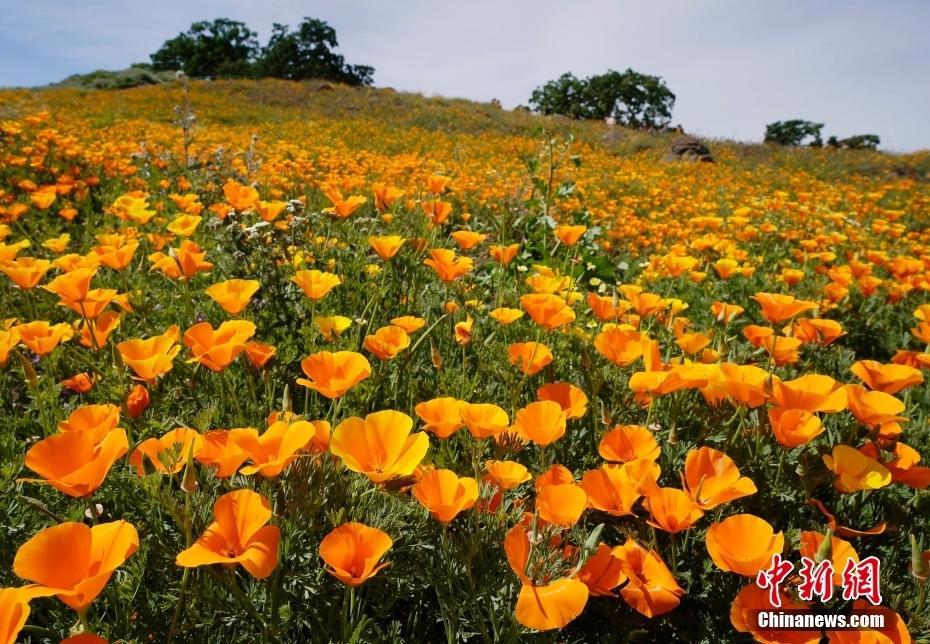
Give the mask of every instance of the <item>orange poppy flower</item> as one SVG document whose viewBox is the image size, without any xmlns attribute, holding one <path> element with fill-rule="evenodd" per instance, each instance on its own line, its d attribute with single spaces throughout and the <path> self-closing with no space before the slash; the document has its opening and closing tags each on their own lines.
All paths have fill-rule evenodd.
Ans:
<svg viewBox="0 0 930 644">
<path fill-rule="evenodd" d="M 531 294 L 520 297 L 520 305 L 529 315 L 535 323 L 547 331 L 551 331 L 574 321 L 576 317 L 574 311 L 568 306 L 563 298 L 553 294 Z"/>
<path fill-rule="evenodd" d="M 333 289 L 343 283 L 340 277 L 332 273 L 319 271 L 320 270 L 302 270 L 297 272 L 291 279 L 293 283 L 297 284 L 308 298 L 315 301 L 321 300 Z"/>
<path fill-rule="evenodd" d="M 64 298 L 60 300 L 59 304 L 67 307 L 83 318 L 89 320 L 93 320 L 102 314 L 109 304 L 117 298 L 118 294 L 116 290 L 110 289 L 90 289 L 83 300 L 72 300 Z"/>
<path fill-rule="evenodd" d="M 787 409 L 775 407 L 768 410 L 768 416 L 774 434 L 779 443 L 787 448 L 791 448 L 806 444 L 824 432 L 826 428 L 822 424 L 818 416 L 802 409 Z"/>
<path fill-rule="evenodd" d="M 10 329 L 0 329 L 0 367 L 4 366 L 8 363 L 10 355 L 10 351 L 19 343 L 20 339 L 19 331 L 17 327 L 13 327 Z"/>
<path fill-rule="evenodd" d="M 569 578 L 562 578 L 541 586 L 526 584 L 522 585 L 515 608 L 515 617 L 520 624 L 529 628 L 542 631 L 562 628 L 580 615 L 586 605 L 589 593 L 586 585 L 577 579 Z"/>
<path fill-rule="evenodd" d="M 460 418 L 474 438 L 481 439 L 499 435 L 507 430 L 510 425 L 509 415 L 499 406 L 488 403 L 463 403 L 459 408 Z"/>
<path fill-rule="evenodd" d="M 164 334 L 144 339 L 133 339 L 124 341 L 116 345 L 122 357 L 122 361 L 134 371 L 138 377 L 150 383 L 154 382 L 158 377 L 171 370 L 174 357 L 179 353 L 181 347 L 177 343 L 179 331 L 177 326 L 171 326 Z"/>
<path fill-rule="evenodd" d="M 565 529 L 569 528 L 577 522 L 588 505 L 588 498 L 584 488 L 573 483 L 545 485 L 538 489 L 536 501 L 536 509 L 540 517 L 547 522 Z"/>
<path fill-rule="evenodd" d="M 371 373 L 371 366 L 365 357 L 359 353 L 348 351 L 338 352 L 318 352 L 301 361 L 301 368 L 309 379 L 297 379 L 297 383 L 314 390 L 326 397 L 332 399 L 340 398 L 361 381 L 369 377 Z"/>
<path fill-rule="evenodd" d="M 801 409 L 812 413 L 819 412 L 835 413 L 845 409 L 847 396 L 843 386 L 831 377 L 817 374 L 809 374 L 795 379 L 786 381 L 776 380 L 773 384 L 772 398 L 780 407 L 792 409 Z"/>
<path fill-rule="evenodd" d="M 489 316 L 503 326 L 509 325 L 525 315 L 522 310 L 504 307 L 499 307 L 489 312 Z"/>
<path fill-rule="evenodd" d="M 616 320 L 631 307 L 630 303 L 624 300 L 619 300 L 615 297 L 608 297 L 589 292 L 586 297 L 586 301 L 593 314 L 598 320 L 606 322 L 611 322 Z"/>
<path fill-rule="evenodd" d="M 452 211 L 452 204 L 448 202 L 438 199 L 427 201 L 422 203 L 423 210 L 430 222 L 430 227 L 439 226 L 446 222 Z"/>
<path fill-rule="evenodd" d="M 574 477 L 571 471 L 565 466 L 558 464 L 554 464 L 545 472 L 539 474 L 534 482 L 534 487 L 537 492 L 546 486 L 550 485 L 571 484 L 575 483 Z"/>
<path fill-rule="evenodd" d="M 872 490 L 887 486 L 892 482 L 891 474 L 887 468 L 873 458 L 852 447 L 843 444 L 834 446 L 831 454 L 826 454 L 822 456 L 825 465 L 835 476 L 834 485 L 839 492 L 849 493 L 864 490 Z"/>
<path fill-rule="evenodd" d="M 13 571 L 20 577 L 36 583 L 82 615 L 103 590 L 115 570 L 127 560 L 139 547 L 138 534 L 133 525 L 125 521 L 106 522 L 91 527 L 81 523 L 67 522 L 44 529 L 31 538 L 18 549 L 13 564 Z"/>
<path fill-rule="evenodd" d="M 47 483 L 67 496 L 81 498 L 93 494 L 103 482 L 112 465 L 128 451 L 127 435 L 123 429 L 112 429 L 98 441 L 94 430 L 80 431 L 68 431 L 48 437 L 34 444 L 26 453 L 24 464 L 43 478 L 22 480 Z"/>
<path fill-rule="evenodd" d="M 466 251 L 470 250 L 482 242 L 487 238 L 487 235 L 468 230 L 460 230 L 454 232 L 450 235 L 462 251 Z"/>
<path fill-rule="evenodd" d="M 60 343 L 73 338 L 74 330 L 70 325 L 63 323 L 53 325 L 46 321 L 38 320 L 16 326 L 20 342 L 27 346 L 37 356 L 44 356 L 52 352 Z"/>
<path fill-rule="evenodd" d="M 240 212 L 252 209 L 259 202 L 259 193 L 254 187 L 241 184 L 233 180 L 229 180 L 223 185 L 223 190 L 226 201 L 231 207 Z"/>
<path fill-rule="evenodd" d="M 794 321 L 791 326 L 791 335 L 805 343 L 815 343 L 827 346 L 846 334 L 841 326 L 837 321 L 817 318 L 812 319 L 802 318 Z"/>
<path fill-rule="evenodd" d="M 345 219 L 368 201 L 364 196 L 355 195 L 345 198 L 340 191 L 333 187 L 327 187 L 324 191 L 325 196 L 331 201 L 332 207 L 323 208 L 322 212 L 333 215 L 339 219 Z"/>
<path fill-rule="evenodd" d="M 130 455 L 129 461 L 135 468 L 138 476 L 145 476 L 149 468 L 164 474 L 176 474 L 184 467 L 190 454 L 196 457 L 204 442 L 203 438 L 197 431 L 187 428 L 177 428 L 166 433 L 160 438 L 150 438 L 140 442 Z"/>
<path fill-rule="evenodd" d="M 511 344 L 508 348 L 508 356 L 509 362 L 526 376 L 530 376 L 534 375 L 540 371 L 546 366 L 552 363 L 553 359 L 552 353 L 547 346 L 541 343 L 533 342 Z"/>
<path fill-rule="evenodd" d="M 704 513 L 689 493 L 675 488 L 663 487 L 654 492 L 644 500 L 643 506 L 650 512 L 650 519 L 646 519 L 648 524 L 665 531 L 673 534 L 687 529 L 696 523 Z"/>
<path fill-rule="evenodd" d="M 628 582 L 620 591 L 620 595 L 630 607 L 645 616 L 651 618 L 669 612 L 679 605 L 681 596 L 685 594 L 664 562 L 655 550 L 648 550 L 631 539 L 624 544 L 613 549 L 612 555 L 620 560 L 622 573 L 628 578 Z"/>
<path fill-rule="evenodd" d="M 329 532 L 322 540 L 319 547 L 319 555 L 327 565 L 326 571 L 348 586 L 358 586 L 370 579 L 390 563 L 378 563 L 384 555 L 392 546 L 394 541 L 381 530 L 359 523 L 346 523 Z"/>
<path fill-rule="evenodd" d="M 756 325 L 747 325 L 742 330 L 743 334 L 752 346 L 758 348 L 762 348 L 766 342 L 770 340 L 774 335 L 774 328 Z"/>
<path fill-rule="evenodd" d="M 855 600 L 852 605 L 852 612 L 861 614 L 865 613 L 874 614 L 878 613 L 882 616 L 884 627 L 880 629 L 842 630 L 827 630 L 826 635 L 829 644 L 911 644 L 913 640 L 907 622 L 896 612 L 886 606 L 874 606 L 867 600 Z"/>
<path fill-rule="evenodd" d="M 859 378 L 871 389 L 892 395 L 904 389 L 923 383 L 924 379 L 920 370 L 906 365 L 886 364 L 871 360 L 860 360 L 853 364 L 850 371 Z"/>
<path fill-rule="evenodd" d="M 210 323 L 204 322 L 195 325 L 187 330 L 184 335 L 184 343 L 191 351 L 195 357 L 188 362 L 197 362 L 215 372 L 220 372 L 231 364 L 246 348 L 246 342 L 254 335 L 256 328 L 254 323 L 243 320 L 229 320 L 221 324 L 218 328 L 214 329 Z"/>
<path fill-rule="evenodd" d="M 367 415 L 364 419 L 357 417 L 348 418 L 338 425 L 333 432 L 330 445 L 331 452 L 342 459 L 346 467 L 352 471 L 362 473 L 375 483 L 381 483 L 399 476 L 410 476 L 421 462 L 429 447 L 428 434 L 420 432 L 411 435 L 413 420 L 408 416 L 398 411 L 384 410 Z"/>
<path fill-rule="evenodd" d="M 98 381 L 98 376 L 83 372 L 61 381 L 59 384 L 68 389 L 76 393 L 85 394 L 92 390 Z"/>
<path fill-rule="evenodd" d="M 432 268 L 443 282 L 449 283 L 463 276 L 472 270 L 473 266 L 473 262 L 471 258 L 467 257 L 457 257 L 454 251 L 449 249 L 429 249 L 430 257 L 424 260 L 423 263 Z"/>
<path fill-rule="evenodd" d="M 588 587 L 589 593 L 593 596 L 615 596 L 613 589 L 628 580 L 623 570 L 620 557 L 614 554 L 615 549 L 605 544 L 600 543 L 593 555 L 589 557 L 579 571 L 577 578 Z"/>
<path fill-rule="evenodd" d="M 240 313 L 247 305 L 261 284 L 256 280 L 232 279 L 216 283 L 205 289 L 205 293 L 219 305 L 223 310 L 232 315 Z"/>
<path fill-rule="evenodd" d="M 376 183 L 371 186 L 375 199 L 375 205 L 378 210 L 382 212 L 389 210 L 397 199 L 403 195 L 403 192 L 395 187 L 386 185 L 382 183 Z"/>
<path fill-rule="evenodd" d="M 263 368 L 277 353 L 277 348 L 269 344 L 257 341 L 250 341 L 245 343 L 245 354 L 251 365 L 257 369 Z"/>
<path fill-rule="evenodd" d="M 79 407 L 72 411 L 66 420 L 58 422 L 57 426 L 60 432 L 74 432 L 87 431 L 91 432 L 95 443 L 99 442 L 112 430 L 116 429 L 120 420 L 120 412 L 118 406 L 111 404 L 93 404 Z"/>
<path fill-rule="evenodd" d="M 513 429 L 516 433 L 525 439 L 533 442 L 542 447 L 549 445 L 565 435 L 566 427 L 566 415 L 558 403 L 551 401 L 539 401 L 529 404 L 516 412 Z"/>
<path fill-rule="evenodd" d="M 750 408 L 755 408 L 764 404 L 768 399 L 768 385 L 771 377 L 769 373 L 762 369 L 753 365 L 739 365 L 731 363 L 722 363 L 709 367 L 705 372 L 708 382 L 701 390 L 702 395 L 709 404 L 716 404 L 722 400 L 727 400 L 734 404 L 743 404 Z"/>
<path fill-rule="evenodd" d="M 850 558 L 857 563 L 860 561 L 858 554 L 850 543 L 836 536 L 831 535 L 830 548 L 830 557 L 834 568 L 833 581 L 834 585 L 843 586 L 843 569 Z M 801 531 L 800 536 L 799 553 L 803 556 L 815 560 L 819 551 L 823 544 L 826 535 L 812 531 Z"/>
<path fill-rule="evenodd" d="M 137 383 L 132 389 L 126 399 L 126 405 L 127 413 L 133 418 L 138 418 L 148 407 L 150 403 L 150 398 L 147 387 Z"/>
<path fill-rule="evenodd" d="M 213 430 L 203 434 L 204 442 L 195 457 L 196 461 L 208 467 L 215 467 L 214 475 L 218 478 L 228 478 L 237 472 L 248 456 L 233 439 L 230 430 Z"/>
<path fill-rule="evenodd" d="M 682 484 L 701 509 L 708 510 L 730 501 L 756 493 L 757 489 L 751 479 L 741 476 L 736 463 L 727 455 L 712 448 L 704 446 L 689 451 L 686 457 Z"/>
<path fill-rule="evenodd" d="M 138 249 L 140 242 L 133 240 L 122 244 L 114 245 L 104 245 L 93 248 L 92 251 L 103 265 L 118 271 L 122 270 L 129 266 L 137 249 Z"/>
<path fill-rule="evenodd" d="M 170 279 L 190 279 L 198 273 L 211 270 L 214 264 L 205 260 L 206 254 L 199 245 L 192 241 L 185 239 L 177 249 L 171 249 L 171 254 L 167 255 L 161 252 L 152 253 L 148 258 L 153 264 L 153 269 L 157 270 Z"/>
<path fill-rule="evenodd" d="M 777 366 L 781 366 L 798 362 L 800 358 L 799 350 L 802 344 L 801 340 L 792 337 L 776 336 L 773 335 L 766 338 L 762 341 L 762 345 L 766 351 L 772 358 L 773 363 Z"/>
<path fill-rule="evenodd" d="M 869 391 L 860 385 L 846 385 L 845 390 L 848 400 L 848 409 L 858 421 L 864 425 L 871 427 L 893 422 L 906 420 L 906 418 L 898 415 L 905 410 L 905 404 L 900 400 L 889 394 L 879 391 Z"/>
<path fill-rule="evenodd" d="M 501 265 L 506 266 L 514 259 L 519 251 L 519 244 L 512 244 L 507 246 L 499 245 L 492 245 L 489 250 L 490 256 Z"/>
<path fill-rule="evenodd" d="M 588 399 L 584 392 L 577 387 L 569 383 L 553 383 L 544 385 L 537 390 L 537 398 L 542 401 L 552 401 L 558 403 L 568 419 L 575 419 L 583 417 L 587 410 Z"/>
<path fill-rule="evenodd" d="M 788 631 L 781 629 L 759 628 L 758 623 L 758 615 L 760 611 L 784 611 L 801 610 L 806 607 L 797 603 L 784 592 L 779 591 L 781 602 L 780 608 L 775 608 L 770 602 L 768 589 L 761 588 L 754 583 L 743 587 L 735 597 L 731 606 L 730 615 L 730 622 L 738 632 L 751 634 L 756 641 L 765 644 L 819 644 L 822 639 L 821 631 Z"/>
<path fill-rule="evenodd" d="M 90 282 L 96 273 L 97 269 L 88 267 L 84 268 L 77 268 L 67 272 L 57 277 L 43 287 L 44 289 L 57 295 L 63 300 L 68 300 L 78 302 L 84 300 L 87 296 L 90 286 Z"/>
<path fill-rule="evenodd" d="M 383 361 L 392 359 L 410 345 L 410 339 L 406 332 L 399 326 L 389 325 L 380 328 L 372 335 L 366 336 L 363 343 L 364 348 Z"/>
<path fill-rule="evenodd" d="M 187 568 L 218 564 L 241 564 L 255 579 L 263 579 L 269 576 L 278 565 L 278 552 L 281 532 L 277 526 L 267 525 L 272 516 L 272 509 L 267 498 L 251 490 L 243 489 L 223 494 L 214 505 L 215 519 L 193 545 L 177 555 L 175 564 Z"/>
<path fill-rule="evenodd" d="M 0 272 L 6 274 L 8 278 L 21 289 L 30 289 L 35 288 L 52 266 L 51 262 L 47 260 L 30 257 L 22 257 L 10 261 L 0 262 Z"/>
<path fill-rule="evenodd" d="M 921 453 L 909 446 L 899 441 L 894 443 L 893 456 L 890 460 L 882 460 L 882 465 L 886 467 L 891 474 L 893 482 L 904 484 L 914 489 L 924 489 L 930 486 L 930 468 L 916 465 L 921 461 Z M 878 460 L 879 452 L 873 442 L 869 442 L 859 448 L 861 452 L 871 458 Z"/>
<path fill-rule="evenodd" d="M 632 328 L 626 329 L 616 326 L 603 329 L 596 337 L 594 343 L 595 349 L 603 356 L 620 367 L 628 366 L 643 356 L 643 341 L 647 338 L 641 333 Z"/>
<path fill-rule="evenodd" d="M 33 584 L 18 588 L 0 588 L 0 644 L 13 644 L 18 640 L 18 636 L 25 624 L 31 612 L 29 602 L 36 597 L 47 596 L 54 593 L 44 588 Z"/>
<path fill-rule="evenodd" d="M 587 494 L 589 507 L 606 512 L 614 516 L 625 516 L 633 514 L 632 507 L 642 495 L 638 489 L 637 482 L 631 479 L 627 471 L 622 466 L 606 464 L 595 470 L 590 470 L 584 473 L 580 485 Z M 658 477 L 658 465 L 655 465 L 656 477 Z"/>
<path fill-rule="evenodd" d="M 464 426 L 460 413 L 462 407 L 465 403 L 455 398 L 447 397 L 442 397 L 419 403 L 415 407 L 415 412 L 424 424 L 424 429 L 432 433 L 441 439 L 447 439 Z"/>
<path fill-rule="evenodd" d="M 76 323 L 75 327 L 80 333 L 80 344 L 85 347 L 98 350 L 102 349 L 105 347 L 110 336 L 121 324 L 121 318 L 119 314 L 113 311 L 104 311 L 94 319 L 81 320 Z"/>
<path fill-rule="evenodd" d="M 711 310 L 714 315 L 716 320 L 724 324 L 728 324 L 745 311 L 742 306 L 718 301 L 711 304 Z"/>
<path fill-rule="evenodd" d="M 469 314 L 464 321 L 456 323 L 454 327 L 454 337 L 457 344 L 461 346 L 466 346 L 472 341 L 472 330 L 474 322 L 473 318 Z"/>
<path fill-rule="evenodd" d="M 610 430 L 601 440 L 598 447 L 598 451 L 601 457 L 608 461 L 619 462 L 626 462 L 641 458 L 647 458 L 655 461 L 660 455 L 660 448 L 652 432 L 647 428 L 637 425 L 619 425 Z"/>
<path fill-rule="evenodd" d="M 716 566 L 723 570 L 754 578 L 759 571 L 768 567 L 774 554 L 782 552 L 784 545 L 784 536 L 782 532 L 775 533 L 771 525 L 763 519 L 750 514 L 736 514 L 710 526 L 705 537 L 707 550 Z"/>
<path fill-rule="evenodd" d="M 760 292 L 751 297 L 761 306 L 763 315 L 770 323 L 775 324 L 785 321 L 803 312 L 817 308 L 817 303 L 798 299 L 790 295 Z"/>
<path fill-rule="evenodd" d="M 574 246 L 587 231 L 587 227 L 582 225 L 559 225 L 554 228 L 554 233 L 560 243 L 566 246 Z"/>
<path fill-rule="evenodd" d="M 507 460 L 499 461 L 491 460 L 485 462 L 485 469 L 487 473 L 485 479 L 492 482 L 503 490 L 510 490 L 525 482 L 531 480 L 531 476 L 527 468 L 522 464 L 512 461 Z"/>
<path fill-rule="evenodd" d="M 426 320 L 416 316 L 401 316 L 390 320 L 391 324 L 398 326 L 404 330 L 407 334 L 413 334 L 424 326 L 425 326 Z"/>
<path fill-rule="evenodd" d="M 472 508 L 477 500 L 479 492 L 478 483 L 471 477 L 458 477 L 453 471 L 446 469 L 431 469 L 420 478 L 411 488 L 411 493 L 432 515 L 439 523 L 448 524 L 462 511 Z"/>
<path fill-rule="evenodd" d="M 372 236 L 368 238 L 368 243 L 381 259 L 386 261 L 392 259 L 397 253 L 405 242 L 404 238 L 398 235 L 390 235 L 388 236 Z"/>
<path fill-rule="evenodd" d="M 304 449 L 316 435 L 317 429 L 312 423 L 302 420 L 291 422 L 281 420 L 271 423 L 261 436 L 255 428 L 238 428 L 230 430 L 230 438 L 247 456 L 251 465 L 241 468 L 240 473 L 245 475 L 260 474 L 267 478 L 278 476 L 288 465 L 298 457 L 298 452 Z"/>
</svg>

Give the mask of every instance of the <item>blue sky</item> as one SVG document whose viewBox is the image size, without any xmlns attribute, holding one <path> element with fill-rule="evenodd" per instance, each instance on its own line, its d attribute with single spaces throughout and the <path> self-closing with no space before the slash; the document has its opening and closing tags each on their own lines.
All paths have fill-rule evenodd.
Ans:
<svg viewBox="0 0 930 644">
<path fill-rule="evenodd" d="M 930 2 L 899 0 L 663 0 L 470 0 L 463 2 L 436 0 L 221 0 L 160 0 L 156 2 L 124 0 L 0 0 L 0 86 L 43 85 L 77 72 L 120 68 L 144 60 L 166 39 L 187 28 L 192 21 L 223 16 L 244 21 L 265 41 L 274 21 L 295 25 L 304 16 L 321 17 L 337 29 L 341 51 L 349 62 L 374 65 L 376 86 L 489 101 L 497 97 L 508 108 L 525 102 L 534 87 L 569 70 L 580 76 L 628 67 L 663 77 L 678 97 L 672 121 L 699 135 L 759 141 L 766 122 L 799 117 L 826 123 L 824 136 L 878 133 L 885 149 L 904 151 L 930 148 Z"/>
</svg>

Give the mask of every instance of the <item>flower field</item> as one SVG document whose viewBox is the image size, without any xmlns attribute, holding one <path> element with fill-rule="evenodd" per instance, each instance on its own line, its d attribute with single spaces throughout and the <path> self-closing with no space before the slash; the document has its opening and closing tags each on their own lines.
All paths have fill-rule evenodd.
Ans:
<svg viewBox="0 0 930 644">
<path fill-rule="evenodd" d="M 711 164 L 666 159 L 667 135 L 630 132 L 470 103 L 306 82 L 180 82 L 116 92 L 56 89 L 0 91 L 0 486 L 0 641 L 276 642 L 281 641 L 930 642 L 930 393 L 930 156 L 718 144 Z M 755 612 L 779 607 L 841 613 L 870 607 L 886 619 L 883 630 L 779 630 L 758 627 Z M 778 559 L 795 567 L 776 578 Z"/>
</svg>

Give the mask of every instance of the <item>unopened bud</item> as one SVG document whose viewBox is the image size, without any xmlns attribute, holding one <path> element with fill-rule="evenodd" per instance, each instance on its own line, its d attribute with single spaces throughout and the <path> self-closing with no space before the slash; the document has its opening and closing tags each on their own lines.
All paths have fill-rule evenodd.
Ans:
<svg viewBox="0 0 930 644">
<path fill-rule="evenodd" d="M 282 400 L 282 411 L 285 413 L 291 413 L 293 408 L 291 398 L 289 384 L 286 384 L 283 391 Z"/>
<path fill-rule="evenodd" d="M 192 493 L 199 490 L 199 484 L 194 463 L 193 455 L 194 447 L 192 442 L 188 452 L 183 477 L 181 483 L 181 489 L 186 493 Z"/>
<path fill-rule="evenodd" d="M 815 563 L 818 563 L 832 559 L 832 539 L 833 533 L 832 528 L 828 528 L 825 534 L 822 542 L 816 552 L 815 557 Z"/>
<path fill-rule="evenodd" d="M 919 582 L 924 583 L 930 578 L 930 553 L 926 553 L 922 551 L 922 543 L 918 542 L 914 534 L 910 534 L 911 554 L 911 573 Z"/>
</svg>

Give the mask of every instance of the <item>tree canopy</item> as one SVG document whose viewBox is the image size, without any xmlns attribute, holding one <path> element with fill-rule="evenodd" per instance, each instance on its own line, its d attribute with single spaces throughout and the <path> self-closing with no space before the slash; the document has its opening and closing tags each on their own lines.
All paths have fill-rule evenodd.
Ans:
<svg viewBox="0 0 930 644">
<path fill-rule="evenodd" d="M 569 72 L 534 90 L 530 98 L 530 104 L 538 111 L 545 114 L 558 114 L 581 119 L 604 119 L 612 116 L 618 123 L 632 127 L 660 128 L 669 124 L 676 96 L 667 86 L 661 77 L 647 75 L 628 69 L 623 72 L 611 70 L 603 74 L 591 76 L 582 81 Z"/>
<path fill-rule="evenodd" d="M 192 77 L 272 77 L 292 80 L 319 79 L 345 83 L 351 85 L 372 85 L 374 70 L 371 66 L 347 64 L 343 56 L 332 51 L 339 46 L 335 29 L 324 21 L 306 17 L 293 32 L 288 25 L 274 24 L 271 36 L 264 47 L 260 47 L 256 32 L 250 30 L 245 23 L 222 18 L 192 23 L 189 30 L 165 42 L 158 51 L 151 55 L 152 67 L 155 71 L 179 70 Z"/>
</svg>

